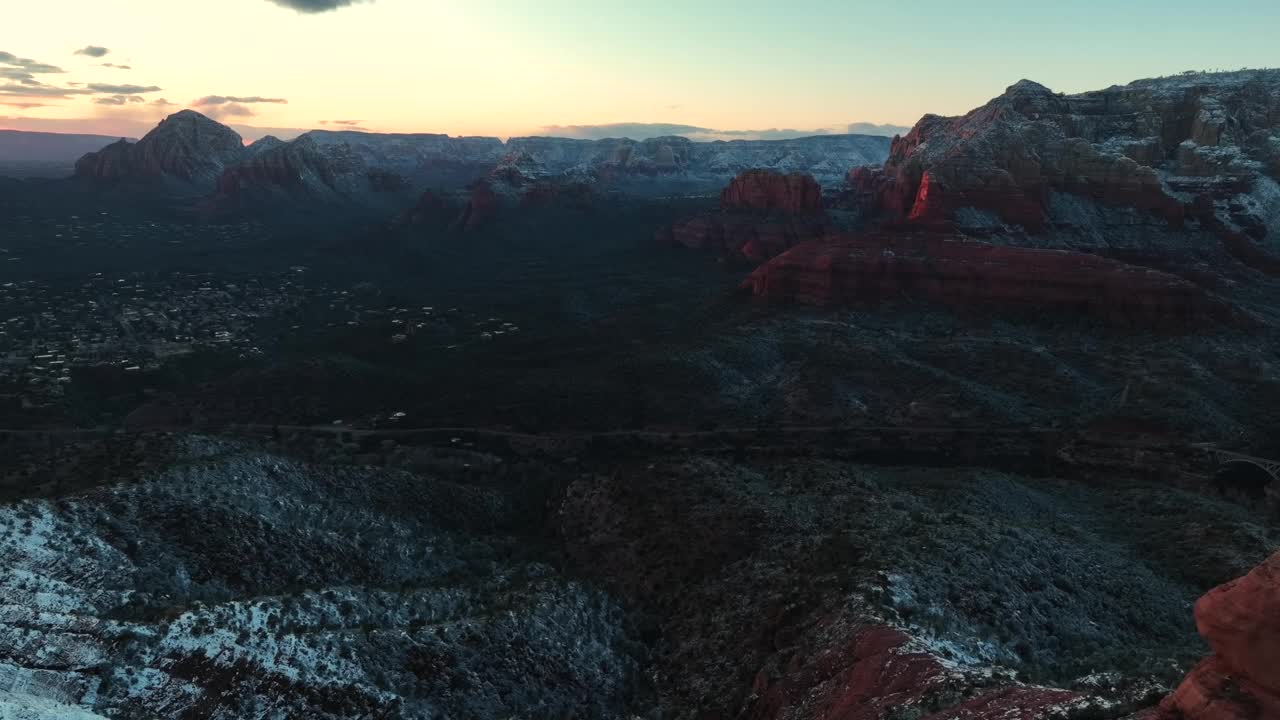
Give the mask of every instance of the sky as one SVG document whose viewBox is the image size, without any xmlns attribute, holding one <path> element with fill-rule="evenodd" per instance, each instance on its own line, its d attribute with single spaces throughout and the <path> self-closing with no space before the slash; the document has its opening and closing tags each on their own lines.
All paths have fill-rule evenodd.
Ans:
<svg viewBox="0 0 1280 720">
<path fill-rule="evenodd" d="M 776 137 L 848 130 L 855 122 L 909 127 L 925 113 L 959 114 L 983 103 L 1023 77 L 1065 92 L 1078 92 L 1181 71 L 1280 66 L 1280 1 L 1107 0 L 913 0 L 909 3 L 811 0 L 466 0 L 0 0 L 0 128 L 139 137 L 167 114 L 189 107 L 231 124 L 250 139 L 270 131 L 287 136 L 309 128 L 357 128 L 383 132 L 424 132 L 500 136 L 551 134 L 584 137 L 663 134 L 715 137 Z"/>
</svg>

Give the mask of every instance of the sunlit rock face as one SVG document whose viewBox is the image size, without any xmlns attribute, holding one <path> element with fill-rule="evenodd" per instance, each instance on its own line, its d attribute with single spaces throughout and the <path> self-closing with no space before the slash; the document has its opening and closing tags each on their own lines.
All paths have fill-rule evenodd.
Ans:
<svg viewBox="0 0 1280 720">
<path fill-rule="evenodd" d="M 1171 274 L 1078 252 L 1001 246 L 942 234 L 870 233 L 801 244 L 758 268 L 743 282 L 743 287 L 759 298 L 819 305 L 874 304 L 908 295 L 956 307 L 1089 315 L 1119 326 L 1178 331 L 1220 326 L 1252 327 L 1256 321 L 1195 284 Z"/>
<path fill-rule="evenodd" d="M 1214 652 L 1195 668 L 1178 688 L 1161 706 L 1161 720 L 1257 720 L 1280 717 L 1280 553 L 1276 553 L 1247 575 L 1211 590 L 1195 604 L 1196 626 Z"/>
</svg>

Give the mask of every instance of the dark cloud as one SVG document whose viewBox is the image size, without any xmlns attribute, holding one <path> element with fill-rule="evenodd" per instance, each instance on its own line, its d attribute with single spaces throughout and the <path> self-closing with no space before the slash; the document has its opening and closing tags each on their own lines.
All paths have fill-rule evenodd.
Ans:
<svg viewBox="0 0 1280 720">
<path fill-rule="evenodd" d="M 74 52 L 74 54 L 96 58 L 101 58 L 108 54 L 111 51 L 105 47 L 89 45 Z"/>
<path fill-rule="evenodd" d="M 171 102 L 164 98 L 158 98 L 150 102 L 151 105 L 159 107 L 163 107 L 176 106 L 177 104 Z"/>
<path fill-rule="evenodd" d="M 92 90 L 56 87 L 37 82 L 31 83 L 21 82 L 23 83 L 9 83 L 0 85 L 0 96 L 14 96 L 59 99 L 68 99 L 73 95 L 81 95 L 94 94 Z"/>
<path fill-rule="evenodd" d="M 0 51 L 0 65 L 4 65 L 19 68 L 27 73 L 34 74 L 51 74 L 64 72 L 61 68 L 32 60 L 27 58 L 22 58 L 5 51 Z"/>
<path fill-rule="evenodd" d="M 42 107 L 54 107 L 54 105 L 44 103 L 12 102 L 0 102 L 0 106 L 14 107 L 25 110 L 26 109 L 30 109 Z"/>
<path fill-rule="evenodd" d="M 124 70 L 132 70 L 132 66 L 121 64 L 104 63 L 97 65 L 100 67 L 104 67 L 117 69 Z"/>
<path fill-rule="evenodd" d="M 0 67 L 0 78 L 10 80 L 32 84 L 37 82 L 32 74 L 23 69 L 14 67 Z"/>
<path fill-rule="evenodd" d="M 810 130 L 771 128 L 762 130 L 741 130 L 711 131 L 710 135 L 717 136 L 712 139 L 740 139 L 763 140 L 783 140 L 820 135 L 836 134 L 834 130 L 827 128 L 822 128 Z"/>
<path fill-rule="evenodd" d="M 213 119 L 217 120 L 230 117 L 251 117 L 255 115 L 254 111 L 248 106 L 236 103 L 229 103 L 209 107 L 202 110 L 203 114 Z"/>
<path fill-rule="evenodd" d="M 162 88 L 155 86 L 143 86 L 127 84 L 120 85 L 96 83 L 91 83 L 87 85 L 88 90 L 95 93 L 127 95 L 138 94 L 143 94 L 162 90 Z"/>
<path fill-rule="evenodd" d="M 710 129 L 690 125 L 657 123 L 614 123 L 598 125 L 555 125 L 542 127 L 539 133 L 551 136 L 584 139 L 629 138 L 637 140 L 664 136 L 684 136 L 714 132 Z"/>
<path fill-rule="evenodd" d="M 887 136 L 891 137 L 895 135 L 904 135 L 910 131 L 909 127 L 886 124 L 877 124 L 862 122 L 849 124 L 846 131 L 850 134 L 857 134 Z"/>
<path fill-rule="evenodd" d="M 362 2 L 372 2 L 372 0 L 267 0 L 276 5 L 294 10 L 298 12 L 311 14 L 327 12 L 350 6 Z"/>
<path fill-rule="evenodd" d="M 144 103 L 148 101 L 136 95 L 111 95 L 113 96 L 94 98 L 93 102 L 102 105 L 122 105 L 136 103 Z"/>
<path fill-rule="evenodd" d="M 208 107 L 235 103 L 242 104 L 255 104 L 260 103 L 283 104 L 287 104 L 288 100 L 281 98 L 268 98 L 256 96 L 222 96 L 213 95 L 200 98 L 191 103 L 193 107 Z"/>
</svg>

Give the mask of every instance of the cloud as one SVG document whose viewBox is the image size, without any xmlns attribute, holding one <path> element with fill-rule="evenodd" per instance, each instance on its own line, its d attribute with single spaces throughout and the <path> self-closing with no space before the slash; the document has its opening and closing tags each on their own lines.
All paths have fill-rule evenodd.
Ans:
<svg viewBox="0 0 1280 720">
<path fill-rule="evenodd" d="M 94 98 L 93 102 L 100 105 L 124 105 L 130 103 L 145 103 L 146 100 L 136 95 L 111 95 L 113 96 Z"/>
<path fill-rule="evenodd" d="M 133 69 L 130 65 L 107 63 L 102 63 L 97 66 L 124 70 L 131 70 Z"/>
<path fill-rule="evenodd" d="M 267 103 L 276 104 L 287 104 L 288 100 L 281 98 L 268 98 L 256 96 L 223 96 L 211 95 L 197 99 L 192 103 L 192 107 L 206 107 L 230 104 L 234 103 L 245 104 Z"/>
<path fill-rule="evenodd" d="M 848 124 L 847 131 L 850 134 L 857 134 L 887 136 L 891 137 L 895 135 L 904 135 L 909 132 L 911 128 L 903 126 L 899 126 L 888 124 L 877 124 L 862 122 Z"/>
<path fill-rule="evenodd" d="M 92 90 L 56 87 L 37 82 L 32 83 L 9 83 L 0 85 L 0 96 L 11 96 L 56 99 L 68 99 L 73 95 L 81 95 L 94 94 Z"/>
<path fill-rule="evenodd" d="M 44 107 L 54 107 L 56 106 L 45 103 L 17 102 L 0 102 L 0 106 L 15 107 L 23 110 Z"/>
<path fill-rule="evenodd" d="M 99 46 L 89 45 L 74 52 L 74 54 L 96 58 L 101 58 L 108 54 L 111 51 L 107 48 Z"/>
<path fill-rule="evenodd" d="M 536 132 L 548 136 L 595 140 L 609 138 L 629 138 L 635 140 L 642 140 L 666 136 L 680 136 L 696 141 L 735 140 L 784 140 L 822 135 L 859 134 L 891 135 L 905 133 L 908 129 L 890 125 L 876 126 L 863 123 L 850 124 L 847 129 L 824 128 L 810 129 L 776 128 L 745 130 L 723 130 L 690 125 L 666 123 L 614 123 L 595 125 L 555 125 L 542 127 Z"/>
<path fill-rule="evenodd" d="M 294 10 L 300 13 L 313 14 L 326 12 L 353 5 L 360 2 L 372 2 L 372 0 L 267 0 L 276 5 Z"/>
<path fill-rule="evenodd" d="M 690 125 L 659 123 L 614 123 L 597 125 L 557 125 L 545 126 L 539 129 L 539 133 L 550 136 L 583 139 L 628 138 L 640 140 L 656 137 L 677 135 L 684 136 L 714 132 L 710 129 Z"/>
<path fill-rule="evenodd" d="M 163 107 L 176 106 L 177 104 L 171 102 L 164 98 L 157 98 L 159 99 L 152 100 L 150 104 L 157 107 Z"/>
<path fill-rule="evenodd" d="M 206 108 L 201 112 L 212 119 L 218 120 L 230 117 L 252 117 L 256 113 L 248 106 L 236 103 L 229 103 Z"/>
<path fill-rule="evenodd" d="M 679 136 L 698 141 L 741 139 L 764 140 L 778 140 L 836 133 L 831 129 L 804 130 L 788 129 L 742 130 L 722 130 L 690 125 L 666 123 L 611 123 L 613 124 L 589 125 L 546 126 L 539 129 L 539 133 L 556 137 L 583 139 L 627 138 L 639 140 L 668 136 Z"/>
<path fill-rule="evenodd" d="M 337 125 L 349 127 L 355 127 L 360 125 L 364 121 L 358 120 L 320 120 L 319 125 Z"/>
<path fill-rule="evenodd" d="M 127 84 L 120 85 L 96 83 L 89 83 L 86 88 L 95 93 L 110 94 L 122 94 L 126 95 L 152 93 L 163 89 L 156 86 L 143 86 Z"/>
<path fill-rule="evenodd" d="M 27 73 L 34 74 L 46 74 L 63 73 L 64 71 L 59 67 L 16 56 L 8 52 L 0 51 L 0 65 L 5 65 L 19 68 Z"/>
</svg>

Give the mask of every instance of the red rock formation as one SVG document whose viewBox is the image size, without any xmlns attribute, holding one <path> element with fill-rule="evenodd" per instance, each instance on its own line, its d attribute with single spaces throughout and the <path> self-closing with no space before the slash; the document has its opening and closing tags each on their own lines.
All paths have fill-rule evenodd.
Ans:
<svg viewBox="0 0 1280 720">
<path fill-rule="evenodd" d="M 787 175 L 765 170 L 749 170 L 739 174 L 721 193 L 720 212 L 699 215 L 658 232 L 658 240 L 694 249 L 717 251 L 733 259 L 744 259 L 753 263 L 763 262 L 802 242 L 821 238 L 833 232 L 833 225 L 822 209 L 821 188 L 810 176 L 797 173 Z"/>
<path fill-rule="evenodd" d="M 458 217 L 459 211 L 458 207 L 441 193 L 427 189 L 420 197 L 414 206 L 400 214 L 392 223 L 392 227 L 431 226 L 447 227 L 449 223 Z"/>
<path fill-rule="evenodd" d="M 925 116 L 907 135 L 895 138 L 883 170 L 855 169 L 846 179 L 865 207 L 892 223 L 907 222 L 932 228 L 949 227 L 963 207 L 988 211 L 1004 221 L 1039 233 L 1052 220 L 1049 199 L 1053 191 L 1085 196 L 1105 205 L 1155 213 L 1178 227 L 1195 195 L 1205 192 L 1221 198 L 1249 192 L 1258 168 L 1272 162 L 1275 150 L 1266 140 L 1280 125 L 1280 73 L 1261 71 L 1155 79 L 1072 96 L 1057 94 L 1031 81 L 1020 81 L 991 102 L 960 117 Z"/>
<path fill-rule="evenodd" d="M 241 137 L 229 128 L 194 111 L 184 110 L 168 117 L 136 144 L 120 141 L 98 152 L 85 154 L 76 164 L 76 175 L 98 181 L 108 181 L 171 178 L 212 188 L 224 169 L 244 157 L 245 151 Z"/>
<path fill-rule="evenodd" d="M 592 209 L 596 203 L 596 194 L 591 185 L 581 182 L 562 182 L 540 181 L 527 186 L 520 194 L 520 205 L 527 208 L 534 207 L 562 207 L 583 210 Z"/>
<path fill-rule="evenodd" d="M 800 173 L 782 174 L 767 170 L 748 170 L 737 175 L 721 193 L 720 205 L 722 210 L 778 212 L 791 215 L 822 212 L 822 189 L 811 176 Z"/>
<path fill-rule="evenodd" d="M 454 223 L 453 228 L 459 228 L 469 230 L 477 228 L 492 219 L 497 213 L 499 209 L 499 199 L 489 182 L 482 180 L 471 185 L 468 202 Z"/>
<path fill-rule="evenodd" d="M 1253 319 L 1192 283 L 1169 274 L 1077 252 L 997 246 L 946 235 L 904 234 L 876 234 L 845 237 L 830 243 L 805 242 L 760 267 L 744 281 L 743 287 L 759 297 L 821 305 L 848 303 L 873 303 L 907 294 L 960 307 L 1047 309 L 1072 314 L 1084 313 L 1118 324 L 1173 330 L 1222 325 L 1252 326 Z"/>
<path fill-rule="evenodd" d="M 1195 604 L 1195 617 L 1198 630 L 1211 646 L 1213 653 L 1190 672 L 1181 685 L 1161 705 L 1159 717 L 1168 720 L 1259 720 L 1280 718 L 1280 553 L 1276 553 L 1248 574 L 1211 590 Z"/>
</svg>

